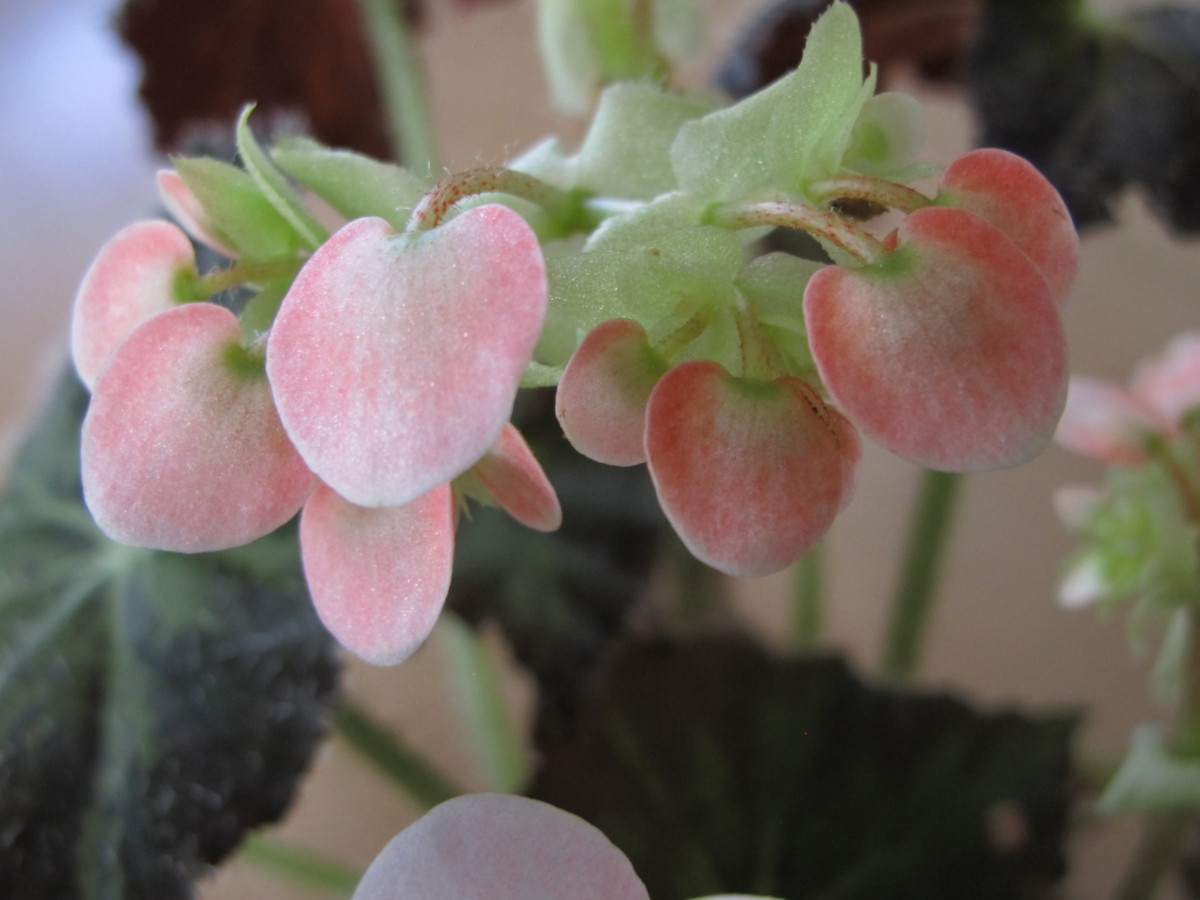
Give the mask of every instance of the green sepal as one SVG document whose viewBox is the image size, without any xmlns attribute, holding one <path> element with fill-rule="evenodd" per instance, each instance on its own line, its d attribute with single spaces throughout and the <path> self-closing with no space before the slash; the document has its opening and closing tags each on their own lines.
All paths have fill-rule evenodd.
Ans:
<svg viewBox="0 0 1200 900">
<path fill-rule="evenodd" d="M 403 230 L 413 209 L 431 186 L 408 170 L 394 164 L 385 163 L 351 151 L 328 148 L 308 138 L 292 138 L 277 144 L 272 151 L 272 157 L 281 170 L 330 204 L 333 209 L 348 219 L 376 216 L 388 221 L 396 230 Z"/>
<path fill-rule="evenodd" d="M 316 249 L 328 238 L 328 234 L 298 197 L 292 186 L 259 144 L 249 126 L 249 117 L 255 107 L 251 104 L 243 108 L 236 129 L 236 145 L 244 167 L 262 194 L 275 209 L 294 229 L 309 250 Z"/>
<path fill-rule="evenodd" d="M 1200 761 L 1185 760 L 1172 755 L 1167 748 L 1161 731 L 1153 724 L 1144 724 L 1134 730 L 1128 754 L 1096 803 L 1096 809 L 1104 814 L 1182 811 L 1200 809 Z"/>
<path fill-rule="evenodd" d="M 810 31 L 803 59 L 793 72 L 761 91 L 732 106 L 683 125 L 670 153 L 678 182 L 683 190 L 717 201 L 741 201 L 779 197 L 781 192 L 801 200 L 809 183 L 837 175 L 861 108 L 874 92 L 874 70 L 864 80 L 861 36 L 854 11 L 839 0 L 821 16 Z"/>
<path fill-rule="evenodd" d="M 301 237 L 263 195 L 247 172 L 231 164 L 207 157 L 174 157 L 171 162 L 206 213 L 215 236 L 237 250 L 244 261 L 259 261 L 293 257 L 301 245 Z"/>
</svg>

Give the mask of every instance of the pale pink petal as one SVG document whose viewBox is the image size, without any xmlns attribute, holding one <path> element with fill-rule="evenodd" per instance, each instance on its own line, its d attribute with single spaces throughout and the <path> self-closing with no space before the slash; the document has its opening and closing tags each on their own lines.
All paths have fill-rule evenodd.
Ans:
<svg viewBox="0 0 1200 900">
<path fill-rule="evenodd" d="M 91 389 L 110 354 L 139 325 L 156 314 L 174 306 L 183 300 L 178 291 L 180 279 L 196 273 L 192 244 L 180 229 L 165 220 L 145 220 L 126 226 L 104 245 L 86 273 L 75 298 L 71 327 L 71 351 L 76 370 L 84 384 Z"/>
<path fill-rule="evenodd" d="M 100 527 L 115 540 L 132 545 L 182 552 L 212 551 L 244 544 L 279 527 L 297 512 L 316 482 L 290 443 L 277 416 L 266 377 L 241 348 L 238 319 L 226 309 L 209 303 L 193 303 L 163 312 L 138 328 L 118 347 L 97 382 L 82 429 L 82 475 L 86 502 Z"/>
<path fill-rule="evenodd" d="M 443 606 L 450 583 L 454 546 L 454 513 L 450 487 L 443 484 L 402 506 L 371 508 L 356 506 L 322 483 L 306 503 L 301 519 L 300 536 L 304 571 L 316 611 L 327 628 L 342 645 L 366 661 L 378 665 L 395 665 L 410 656 L 429 635 Z"/>
<path fill-rule="evenodd" d="M 1059 519 L 1068 529 L 1078 532 L 1088 525 L 1105 493 L 1096 485 L 1068 485 L 1057 488 L 1052 495 L 1052 502 Z"/>
<path fill-rule="evenodd" d="M 560 526 L 562 518 L 561 508 L 553 487 L 517 428 L 507 424 L 496 443 L 475 465 L 472 470 L 500 506 L 521 524 L 540 531 L 554 531 Z"/>
<path fill-rule="evenodd" d="M 648 900 L 647 891 L 625 856 L 598 829 L 574 815 L 533 799 L 501 794 L 470 794 L 444 802 L 392 839 L 368 869 L 353 896 L 353 900 Z"/>
<path fill-rule="evenodd" d="M 234 259 L 239 255 L 236 249 L 220 238 L 213 227 L 207 213 L 185 181 L 174 169 L 164 169 L 157 172 L 157 181 L 159 197 L 167 211 L 193 238 L 228 258 Z"/>
<path fill-rule="evenodd" d="M 511 412 L 520 379 L 539 336 L 547 305 L 545 270 L 537 238 L 523 219 L 509 208 L 494 205 L 473 209 L 429 233 L 396 236 L 384 219 L 370 218 L 353 221 L 328 240 L 304 266 L 284 301 L 269 336 L 267 367 L 283 422 L 306 462 L 325 482 L 351 501 L 365 506 L 401 505 L 466 471 L 495 443 Z"/>
<path fill-rule="evenodd" d="M 731 575 L 761 575 L 782 569 L 798 559 L 823 536 L 846 501 L 861 450 L 853 427 L 805 382 L 788 376 L 769 383 L 734 378 L 717 363 L 697 360 L 677 366 L 664 375 L 652 393 L 647 413 L 646 448 L 648 465 L 663 510 L 689 550 L 703 562 Z"/>
<path fill-rule="evenodd" d="M 1078 269 L 1079 238 L 1066 205 L 1051 183 L 1028 161 L 1010 152 L 996 148 L 982 148 L 970 152 L 953 161 L 942 175 L 939 202 L 947 202 L 981 216 L 997 227 L 1024 252 L 1028 255 L 1046 278 L 1056 299 L 1061 303 L 1069 294 Z"/>
<path fill-rule="evenodd" d="M 1180 335 L 1174 338 L 1160 355 L 1141 364 L 1135 371 L 1132 381 L 1132 392 L 1158 414 L 1169 428 L 1176 429 L 1186 414 L 1200 407 L 1200 333 L 1193 332 Z"/>
<path fill-rule="evenodd" d="M 1127 390 L 1109 382 L 1083 376 L 1071 376 L 1066 404 L 1055 433 L 1055 442 L 1072 451 L 1108 463 L 1135 465 L 1148 459 L 1147 438 L 1164 427 L 1150 408 Z"/>
<path fill-rule="evenodd" d="M 645 331 L 639 323 L 627 319 L 615 319 L 597 325 L 584 339 L 565 368 L 556 392 L 556 412 L 566 437 L 580 453 L 602 463 L 624 466 L 645 462 L 644 437 L 646 404 L 653 388 L 666 369 L 666 364 L 650 346 Z"/>
<path fill-rule="evenodd" d="M 1065 400 L 1067 376 L 1064 333 L 1048 284 L 1023 252 L 986 220 L 958 208 L 930 207 L 910 214 L 899 229 L 896 250 L 879 264 L 857 268 L 829 266 L 816 272 L 806 288 L 804 306 L 812 351 L 820 374 L 835 403 L 860 428 L 893 452 L 934 469 L 963 471 L 1015 465 L 1034 456 L 1049 442 Z"/>
</svg>

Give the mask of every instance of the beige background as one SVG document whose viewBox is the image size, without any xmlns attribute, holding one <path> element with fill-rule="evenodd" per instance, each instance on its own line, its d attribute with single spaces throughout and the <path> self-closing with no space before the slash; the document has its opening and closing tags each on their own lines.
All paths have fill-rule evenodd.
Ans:
<svg viewBox="0 0 1200 900">
<path fill-rule="evenodd" d="M 0 0 L 0 280 L 0 428 L 9 434 L 62 356 L 63 336 L 75 283 L 98 245 L 119 226 L 154 209 L 145 125 L 133 101 L 137 73 L 104 26 L 111 4 L 94 0 Z M 1037 709 L 1088 708 L 1085 749 L 1103 758 L 1117 758 L 1133 723 L 1165 715 L 1145 695 L 1146 662 L 1128 653 L 1121 619 L 1101 621 L 1090 611 L 1065 612 L 1053 601 L 1057 571 L 1072 544 L 1052 515 L 1048 496 L 1058 484 L 1098 478 L 1099 468 L 1054 448 L 1022 469 L 974 476 L 969 483 L 922 675 L 929 686 L 953 688 L 990 707 L 1017 701 Z M 546 107 L 532 48 L 531 1 L 516 0 L 470 16 L 439 12 L 423 46 L 448 168 L 500 162 L 550 130 L 577 135 L 578 124 L 560 122 Z M 1121 226 L 1091 235 L 1085 240 L 1081 278 L 1066 315 L 1074 369 L 1117 378 L 1176 331 L 1196 327 L 1200 256 L 1195 242 L 1175 242 L 1145 213 L 1138 197 L 1128 197 L 1121 209 Z M 830 536 L 831 638 L 868 668 L 874 665 L 905 512 L 915 483 L 912 467 L 869 447 L 856 498 Z M 414 808 L 333 743 L 324 752 L 284 833 L 358 865 L 366 865 L 386 839 L 415 814 Z M 353 670 L 351 685 L 416 744 L 478 789 L 489 786 L 476 771 L 440 684 L 440 645 L 436 639 L 398 670 Z M 1071 897 L 1102 896 L 1129 838 L 1127 827 L 1091 830 L 1079 844 Z M 930 157 L 946 161 L 970 145 L 970 116 L 955 97 L 925 96 L 931 111 Z M 238 862 L 204 889 L 203 898 L 305 898 L 310 896 Z M 784 625 L 786 577 L 744 586 L 738 612 L 774 641 Z M 710 46 L 726 43 L 755 2 L 711 0 Z M 1100 7 L 1148 5 L 1113 1 Z"/>
</svg>

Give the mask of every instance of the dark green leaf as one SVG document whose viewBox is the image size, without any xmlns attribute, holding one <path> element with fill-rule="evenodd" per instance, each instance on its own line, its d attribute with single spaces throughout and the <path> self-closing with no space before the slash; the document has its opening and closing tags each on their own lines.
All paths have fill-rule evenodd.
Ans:
<svg viewBox="0 0 1200 900">
<path fill-rule="evenodd" d="M 312 613 L 300 572 L 294 535 L 283 531 L 241 549 L 187 557 L 114 545 L 96 529 L 81 501 L 78 474 L 78 427 L 88 398 L 72 377 L 64 380 L 47 412 L 18 455 L 8 493 L 0 501 L 0 881 L 6 895 L 27 900 L 169 900 L 191 896 L 191 880 L 231 851 L 249 828 L 281 816 L 326 726 L 338 671 L 330 640 Z"/>
<path fill-rule="evenodd" d="M 990 0 L 985 6 L 972 62 L 971 87 L 982 124 L 981 143 L 1008 148 L 1032 160 L 1062 192 L 1079 227 L 1111 219 L 1111 203 L 1126 186 L 1140 186 L 1158 213 L 1177 231 L 1200 231 L 1200 9 L 1164 8 L 1138 11 L 1110 21 L 1097 22 L 1078 0 Z"/>
<path fill-rule="evenodd" d="M 691 644 L 653 643 L 630 646 L 605 669 L 583 711 L 580 728 L 570 740 L 542 743 L 543 763 L 528 794 L 580 815 L 602 829 L 630 858 L 655 900 L 667 900 L 728 892 L 829 900 L 1009 900 L 1045 897 L 1063 869 L 1062 844 L 1066 825 L 1068 757 L 1075 720 L 1065 716 L 1030 718 L 1011 713 L 983 714 L 946 695 L 904 694 L 863 685 L 838 659 L 778 660 L 745 641 L 714 639 Z"/>
</svg>

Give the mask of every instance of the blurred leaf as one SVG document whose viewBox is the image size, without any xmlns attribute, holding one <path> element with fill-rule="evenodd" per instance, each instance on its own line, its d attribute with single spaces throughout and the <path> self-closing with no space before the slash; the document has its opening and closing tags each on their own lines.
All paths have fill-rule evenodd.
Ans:
<svg viewBox="0 0 1200 900">
<path fill-rule="evenodd" d="M 0 881 L 7 897 L 101 900 L 168 899 L 190 897 L 192 880 L 231 851 L 251 827 L 275 820 L 284 812 L 325 728 L 338 671 L 331 640 L 315 618 L 301 577 L 295 535 L 284 530 L 236 551 L 188 556 L 128 548 L 109 541 L 95 527 L 80 498 L 78 430 L 88 397 L 72 376 L 64 379 L 47 411 L 18 454 L 7 494 L 0 499 Z"/>
<path fill-rule="evenodd" d="M 980 713 L 948 695 L 904 694 L 862 684 L 837 658 L 778 660 L 745 641 L 715 639 L 690 644 L 646 643 L 625 648 L 602 673 L 586 703 L 577 733 L 568 740 L 541 743 L 542 766 L 527 794 L 580 815 L 603 830 L 630 858 L 655 900 L 727 893 L 847 900 L 1002 900 L 1050 897 L 1050 885 L 1062 875 L 1072 717 Z"/>
<path fill-rule="evenodd" d="M 1004 147 L 1027 157 L 1044 172 L 1064 196 L 1078 227 L 1111 220 L 1110 204 L 1125 186 L 1141 186 L 1152 206 L 1172 228 L 1184 232 L 1200 231 L 1200 10 L 1175 8 L 1145 9 L 1110 20 L 1096 20 L 1079 0 L 992 0 L 986 4 L 972 63 L 971 88 L 982 123 L 981 143 Z"/>
<path fill-rule="evenodd" d="M 499 622 L 519 661 L 531 671 L 538 683 L 541 701 L 536 732 L 544 736 L 564 733 L 574 724 L 583 684 L 602 654 L 627 631 L 626 614 L 645 588 L 663 522 L 645 466 L 625 468 L 600 465 L 577 454 L 563 438 L 553 411 L 553 391 L 527 392 L 515 418 L 558 492 L 564 515 L 562 528 L 550 535 L 531 531 L 495 509 L 481 509 L 459 525 L 454 575 L 448 603 L 472 625 L 489 618 Z"/>
</svg>

